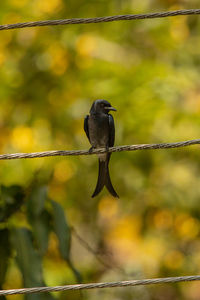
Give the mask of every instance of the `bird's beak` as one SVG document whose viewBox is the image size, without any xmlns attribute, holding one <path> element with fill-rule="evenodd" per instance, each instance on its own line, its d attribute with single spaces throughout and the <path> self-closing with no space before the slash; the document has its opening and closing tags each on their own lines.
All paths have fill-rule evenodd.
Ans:
<svg viewBox="0 0 200 300">
<path fill-rule="evenodd" d="M 116 109 L 111 106 L 110 107 L 106 107 L 104 108 L 110 111 L 118 111 Z"/>
</svg>

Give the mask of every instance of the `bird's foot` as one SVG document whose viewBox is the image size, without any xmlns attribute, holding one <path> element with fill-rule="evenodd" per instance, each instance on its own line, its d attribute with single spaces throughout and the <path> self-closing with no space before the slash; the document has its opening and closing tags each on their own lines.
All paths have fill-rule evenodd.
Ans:
<svg viewBox="0 0 200 300">
<path fill-rule="evenodd" d="M 90 155 L 93 151 L 94 149 L 93 145 L 89 150 Z"/>
</svg>

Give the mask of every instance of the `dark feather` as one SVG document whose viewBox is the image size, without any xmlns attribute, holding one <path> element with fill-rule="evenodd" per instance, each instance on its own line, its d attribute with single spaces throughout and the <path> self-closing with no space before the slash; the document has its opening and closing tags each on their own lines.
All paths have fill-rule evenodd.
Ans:
<svg viewBox="0 0 200 300">
<path fill-rule="evenodd" d="M 89 133 L 88 124 L 89 115 L 86 115 L 85 119 L 84 120 L 84 130 L 87 136 L 89 141 L 90 141 Z"/>
<path fill-rule="evenodd" d="M 111 147 L 115 146 L 114 145 L 115 137 L 115 128 L 113 116 L 110 114 L 108 115 L 109 119 L 109 142 L 108 146 Z M 110 157 L 112 153 L 108 153 L 108 157 L 107 158 L 109 164 L 110 158 Z"/>
<path fill-rule="evenodd" d="M 119 198 L 119 197 L 114 188 L 111 181 L 110 177 L 108 163 L 107 165 L 106 176 L 105 185 L 108 190 L 113 197 L 115 197 Z"/>
<path fill-rule="evenodd" d="M 94 193 L 92 194 L 92 198 L 96 196 L 100 193 L 103 188 L 105 184 L 107 172 L 106 168 L 107 162 L 105 161 L 100 161 L 100 158 L 99 161 L 99 166 L 98 177 L 96 187 Z"/>
<path fill-rule="evenodd" d="M 111 153 L 108 154 L 107 163 L 107 168 L 105 184 L 106 187 L 111 194 L 113 196 L 119 198 L 119 197 L 114 188 L 111 181 L 109 171 L 109 162 L 111 154 Z M 113 116 L 110 113 L 109 115 L 109 147 L 113 147 L 114 146 L 115 138 L 115 128 Z"/>
<path fill-rule="evenodd" d="M 115 138 L 115 128 L 113 116 L 111 114 L 107 115 L 109 116 L 109 147 L 113 147 L 114 146 Z"/>
</svg>

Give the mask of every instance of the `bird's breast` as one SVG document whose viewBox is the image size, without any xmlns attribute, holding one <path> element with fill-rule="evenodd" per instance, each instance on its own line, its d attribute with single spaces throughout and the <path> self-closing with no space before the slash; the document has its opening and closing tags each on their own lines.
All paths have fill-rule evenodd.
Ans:
<svg viewBox="0 0 200 300">
<path fill-rule="evenodd" d="M 94 115 L 91 115 L 89 116 L 88 125 L 90 140 L 92 146 L 96 148 L 101 147 L 106 147 L 108 146 L 109 136 L 109 120 L 107 115 L 105 114 L 98 114 Z"/>
</svg>

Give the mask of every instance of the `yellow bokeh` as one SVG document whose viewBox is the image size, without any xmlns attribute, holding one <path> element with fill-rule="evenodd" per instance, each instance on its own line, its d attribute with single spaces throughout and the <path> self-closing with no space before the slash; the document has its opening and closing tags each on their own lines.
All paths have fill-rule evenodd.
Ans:
<svg viewBox="0 0 200 300">
<path fill-rule="evenodd" d="M 131 259 L 136 257 L 139 255 L 140 251 L 139 247 L 141 236 L 140 237 L 141 224 L 141 220 L 139 217 L 135 216 L 128 216 L 117 220 L 117 221 L 115 225 L 107 232 L 106 237 L 106 241 L 120 261 L 127 261 L 127 259 Z"/>
<path fill-rule="evenodd" d="M 177 217 L 175 221 L 176 229 L 180 237 L 187 240 L 188 239 L 192 239 L 196 237 L 199 233 L 200 229 L 200 225 L 198 220 L 188 215 L 182 214 L 178 216 Z"/>
<path fill-rule="evenodd" d="M 66 193 L 64 187 L 64 185 L 62 184 L 60 184 L 53 182 L 49 185 L 48 193 L 49 197 L 54 200 L 59 202 L 60 203 L 64 203 L 66 200 Z"/>
<path fill-rule="evenodd" d="M 172 18 L 170 24 L 171 24 L 170 29 L 170 33 L 173 39 L 177 42 L 182 42 L 188 38 L 189 34 L 189 29 L 187 23 L 187 16 L 183 16 L 180 18 Z"/>
<path fill-rule="evenodd" d="M 23 8 L 28 2 L 28 0 L 9 0 L 10 5 L 13 7 L 19 8 Z"/>
<path fill-rule="evenodd" d="M 115 237 L 119 237 L 123 239 L 129 239 L 131 240 L 139 237 L 140 232 L 141 228 L 141 221 L 140 217 L 136 216 L 127 216 L 119 220 L 113 232 L 113 234 Z"/>
<path fill-rule="evenodd" d="M 62 7 L 62 0 L 49 0 L 51 1 L 45 0 L 35 0 L 34 3 L 34 5 L 37 10 L 38 11 L 42 13 L 50 13 L 60 10 Z"/>
<path fill-rule="evenodd" d="M 36 119 L 33 128 L 34 138 L 35 144 L 37 147 L 38 151 L 40 150 L 44 150 L 44 147 L 49 147 L 51 144 L 51 130 L 50 125 L 47 119 L 40 118 L 42 119 L 37 118 L 39 119 Z"/>
<path fill-rule="evenodd" d="M 3 288 L 6 289 L 13 289 L 13 281 L 15 284 L 15 288 L 23 288 L 23 282 L 22 275 L 19 269 L 15 263 L 13 262 L 12 262 L 9 269 L 7 273 L 5 285 L 4 283 Z M 19 299 L 19 295 L 11 295 L 6 297 L 8 298 L 6 299 L 13 300 L 18 300 L 22 298 L 20 297 Z"/>
<path fill-rule="evenodd" d="M 164 259 L 164 263 L 166 266 L 167 267 L 171 269 L 177 269 L 181 267 L 184 261 L 184 259 L 183 254 L 179 251 L 175 251 L 177 250 L 173 251 L 172 251 L 167 254 Z"/>
<path fill-rule="evenodd" d="M 53 257 L 56 261 L 58 263 L 60 262 L 61 258 L 60 254 L 58 250 L 58 241 L 55 235 L 56 234 L 51 233 L 49 237 L 48 250 L 48 254 L 47 252 L 48 258 L 49 258 Z"/>
<path fill-rule="evenodd" d="M 28 127 L 23 126 L 19 126 L 19 127 L 14 128 L 11 135 L 11 140 L 12 146 L 20 151 L 30 151 L 34 146 L 34 138 L 32 129 Z"/>
<path fill-rule="evenodd" d="M 110 219 L 116 216 L 118 211 L 118 204 L 117 200 L 112 197 L 108 196 L 104 197 L 103 197 L 99 203 L 98 209 L 99 211 L 100 217 L 102 217 L 104 219 L 109 219 L 109 221 L 111 221 Z"/>
<path fill-rule="evenodd" d="M 52 72 L 56 75 L 62 75 L 67 69 L 69 64 L 69 60 L 68 53 L 66 49 L 58 45 L 53 44 L 48 50 L 48 54 L 49 54 L 51 59 L 50 68 Z"/>
<path fill-rule="evenodd" d="M 165 251 L 166 244 L 164 240 L 160 238 L 161 239 L 151 236 L 149 237 L 148 237 L 142 241 L 141 242 L 139 254 L 138 258 L 141 260 L 142 264 L 144 264 L 148 270 L 152 271 L 152 269 L 156 270 L 159 266 L 161 261 L 162 261 L 164 251 Z"/>
<path fill-rule="evenodd" d="M 160 229 L 166 229 L 171 227 L 173 223 L 173 218 L 171 212 L 167 210 L 160 210 L 162 211 L 158 211 L 154 216 L 154 222 L 156 227 Z"/>
<path fill-rule="evenodd" d="M 67 181 L 74 175 L 75 171 L 74 165 L 68 160 L 64 160 L 59 162 L 55 165 L 54 172 L 54 178 L 56 182 L 62 183 Z"/>
<path fill-rule="evenodd" d="M 91 56 L 92 52 L 93 53 L 97 46 L 97 44 L 96 40 L 94 36 L 88 34 L 84 34 L 79 37 L 76 44 L 76 48 L 78 53 L 83 56 Z"/>
</svg>

